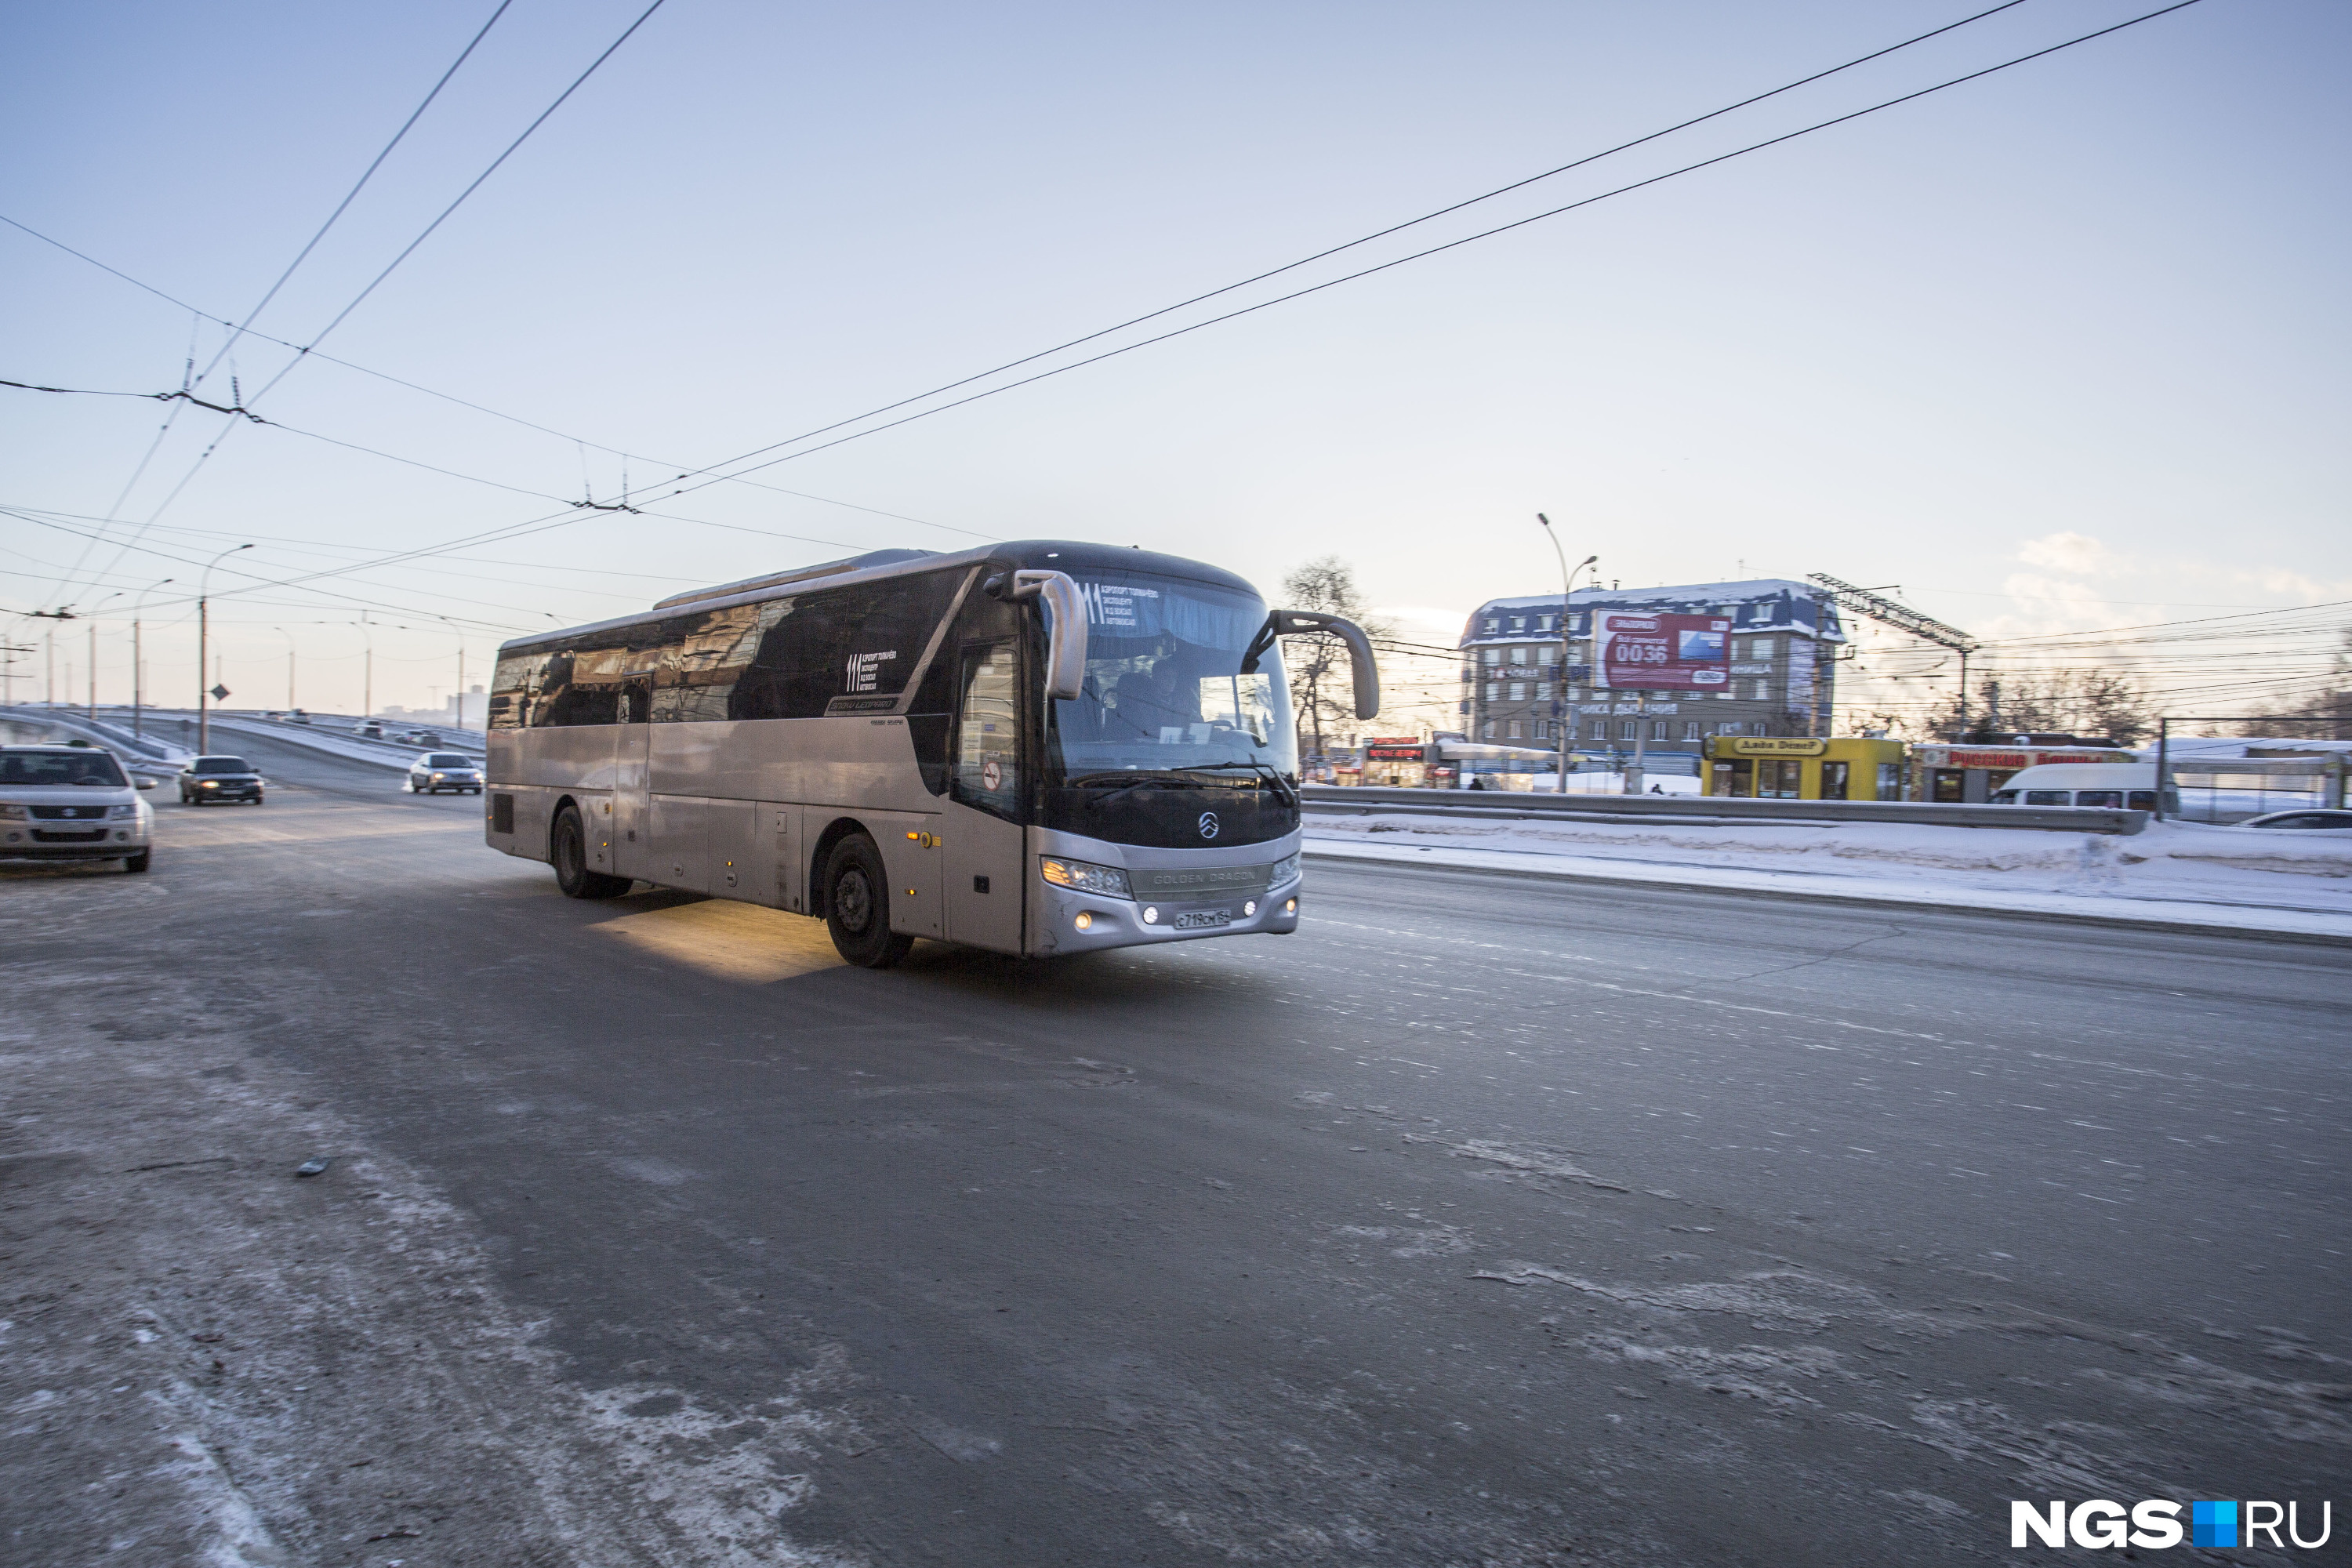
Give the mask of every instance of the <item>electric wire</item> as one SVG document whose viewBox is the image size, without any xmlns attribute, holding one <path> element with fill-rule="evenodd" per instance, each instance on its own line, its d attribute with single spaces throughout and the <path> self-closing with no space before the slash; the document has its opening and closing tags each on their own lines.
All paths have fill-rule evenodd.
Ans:
<svg viewBox="0 0 2352 1568">
<path fill-rule="evenodd" d="M 890 429 L 1218 324 L 1526 226 L 1905 104 L 2048 57 L 2200 4 L 2201 0 L 2177 0 L 2172 4 L 1946 80 L 1531 216 L 1063 365 L 727 474 L 705 470 L 701 481 L 670 489 L 668 497 L 685 494 Z M 572 521 L 572 516 L 559 512 L 383 558 L 385 562 L 408 560 L 490 541 L 522 537 Z M 712 466 L 712 470 L 743 460 L 740 458 Z M 745 457 L 774 450 L 772 444 Z"/>
<path fill-rule="evenodd" d="M 282 382 L 313 349 L 346 320 L 476 192 L 503 163 L 667 1 L 655 0 L 488 163 L 457 196 L 286 363 L 249 399 L 240 396 L 234 401 L 248 409 Z M 200 472 L 237 422 L 231 417 L 150 515 L 150 523 L 161 516 Z"/>
<path fill-rule="evenodd" d="M 310 350 L 310 358 L 511 424 L 623 459 L 645 463 L 656 469 L 677 470 L 678 479 L 701 471 L 677 462 L 604 444 L 317 350 Z M 0 214 L 1 222 L 202 320 L 300 353 L 303 346 L 207 312 L 23 223 Z M 993 542 L 998 535 L 745 478 L 732 481 L 754 489 Z M 83 389 L 42 387 L 30 384 L 0 382 L 0 385 L 16 385 L 46 392 L 80 393 Z M 108 393 L 96 395 L 139 398 L 157 395 L 135 393 Z M 198 403 L 200 406 L 228 412 L 225 406 Z"/>
<path fill-rule="evenodd" d="M 743 468 L 709 478 L 669 493 L 690 493 L 710 484 L 791 461 L 1185 335 L 1544 221 L 1938 93 L 2060 52 L 2200 4 L 2202 0 L 2177 0 L 2172 4 L 2110 26 L 1907 93 L 1541 212 L 1124 345 Z M 864 414 L 711 466 L 718 469 L 872 416 Z"/>
<path fill-rule="evenodd" d="M 679 477 L 692 477 L 924 400 L 1258 283 L 1671 135 L 1890 55 L 2014 7 L 2024 0 L 2004 0 L 1992 7 L 1677 123 L 1615 145 L 1223 286 L 912 395 Z"/>
</svg>

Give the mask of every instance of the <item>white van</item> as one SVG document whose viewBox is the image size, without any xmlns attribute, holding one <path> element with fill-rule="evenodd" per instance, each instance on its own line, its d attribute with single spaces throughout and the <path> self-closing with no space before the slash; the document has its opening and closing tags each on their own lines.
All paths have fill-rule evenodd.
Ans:
<svg viewBox="0 0 2352 1568">
<path fill-rule="evenodd" d="M 2153 811 L 2157 808 L 2156 765 L 2152 763 L 2053 763 L 2031 766 L 2012 773 L 1989 799 L 1989 804 L 2052 806 L 2075 805 Z M 2177 815 L 2179 809 L 2177 791 L 2168 791 L 2167 814 Z"/>
</svg>

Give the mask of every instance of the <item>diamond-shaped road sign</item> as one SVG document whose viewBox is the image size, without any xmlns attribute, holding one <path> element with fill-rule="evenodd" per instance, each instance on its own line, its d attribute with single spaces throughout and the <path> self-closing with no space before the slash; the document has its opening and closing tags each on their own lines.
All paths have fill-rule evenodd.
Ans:
<svg viewBox="0 0 2352 1568">
<path fill-rule="evenodd" d="M 216 701 L 226 700 L 231 693 L 224 685 L 217 684 L 210 689 L 209 695 Z"/>
</svg>

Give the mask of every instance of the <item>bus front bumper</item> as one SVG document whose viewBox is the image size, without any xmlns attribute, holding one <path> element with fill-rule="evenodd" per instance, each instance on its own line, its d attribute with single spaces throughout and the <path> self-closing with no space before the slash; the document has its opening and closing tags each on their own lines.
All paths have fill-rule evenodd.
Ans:
<svg viewBox="0 0 2352 1568">
<path fill-rule="evenodd" d="M 1099 897 L 1039 883 L 1038 952 L 1057 954 L 1236 934 L 1287 934 L 1297 930 L 1301 882 L 1296 879 L 1269 892 L 1207 902 L 1150 902 Z"/>
</svg>

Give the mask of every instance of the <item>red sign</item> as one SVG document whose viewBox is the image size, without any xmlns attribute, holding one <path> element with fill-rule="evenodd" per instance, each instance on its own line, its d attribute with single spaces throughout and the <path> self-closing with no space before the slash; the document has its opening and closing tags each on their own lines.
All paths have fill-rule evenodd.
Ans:
<svg viewBox="0 0 2352 1568">
<path fill-rule="evenodd" d="M 1941 762 L 1934 764 L 1951 767 L 2021 770 L 2029 766 L 2045 763 L 2100 763 L 2116 762 L 2121 753 L 2112 752 L 2077 752 L 2042 751 L 2035 752 L 1954 749 L 1943 754 Z"/>
<path fill-rule="evenodd" d="M 1367 745 L 1366 755 L 1368 761 L 1387 761 L 1420 763 L 1424 761 L 1424 748 L 1417 742 L 1407 743 L 1385 743 L 1376 741 Z"/>
<path fill-rule="evenodd" d="M 1723 689 L 1729 685 L 1729 619 L 1693 615 L 1595 612 L 1594 664 L 1600 685 L 1620 689 Z"/>
</svg>

